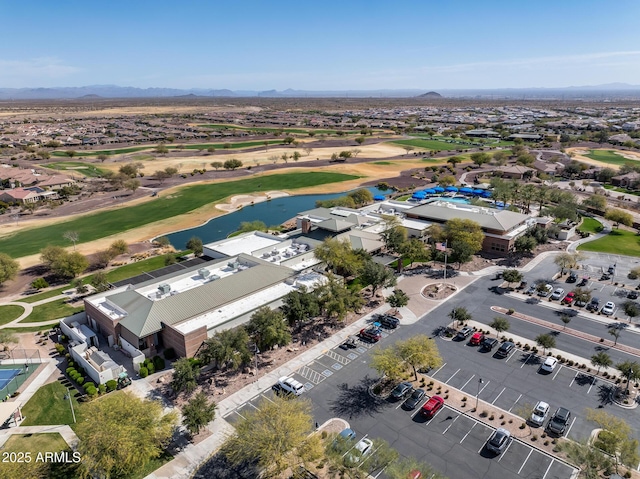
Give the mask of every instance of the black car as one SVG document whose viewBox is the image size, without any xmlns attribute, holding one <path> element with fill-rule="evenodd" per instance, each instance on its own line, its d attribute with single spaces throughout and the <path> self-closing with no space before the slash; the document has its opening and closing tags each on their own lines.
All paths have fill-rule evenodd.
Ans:
<svg viewBox="0 0 640 479">
<path fill-rule="evenodd" d="M 376 318 L 376 321 L 380 323 L 383 326 L 390 329 L 394 329 L 398 327 L 400 321 L 397 317 L 390 315 L 381 315 Z"/>
<path fill-rule="evenodd" d="M 563 435 L 565 432 L 569 423 L 571 417 L 571 413 L 567 408 L 559 407 L 550 420 L 546 428 L 551 432 L 558 435 Z"/>
<path fill-rule="evenodd" d="M 494 338 L 486 338 L 482 341 L 481 345 L 481 349 L 485 351 L 490 351 L 499 343 L 498 339 Z"/>
<path fill-rule="evenodd" d="M 578 285 L 579 287 L 586 286 L 588 284 L 589 280 L 587 277 L 583 277 L 581 281 Z"/>
<path fill-rule="evenodd" d="M 590 302 L 587 306 L 587 310 L 592 311 L 597 311 L 599 308 L 599 304 L 600 302 L 598 298 L 592 298 Z"/>
<path fill-rule="evenodd" d="M 473 332 L 473 328 L 469 327 L 464 327 L 456 334 L 455 339 L 459 341 L 462 341 L 468 338 Z"/>
<path fill-rule="evenodd" d="M 607 273 L 603 273 L 601 277 L 600 276 L 600 281 L 606 281 L 611 279 L 611 278 L 610 274 Z"/>
<path fill-rule="evenodd" d="M 567 279 L 567 283 L 575 283 L 577 280 L 577 275 L 575 272 L 571 272 L 569 275 L 569 277 Z"/>
<path fill-rule="evenodd" d="M 402 406 L 404 409 L 411 410 L 415 409 L 418 404 L 422 401 L 426 394 L 424 390 L 419 388 L 414 390 L 410 397 L 406 399 Z"/>
<path fill-rule="evenodd" d="M 637 291 L 629 291 L 627 295 L 627 298 L 630 299 L 637 299 L 639 296 Z"/>
<path fill-rule="evenodd" d="M 510 341 L 505 341 L 507 342 L 502 343 L 499 349 L 495 353 L 497 357 L 501 357 L 502 358 L 506 357 L 513 351 L 515 347 L 514 343 Z"/>
<path fill-rule="evenodd" d="M 407 382 L 404 382 L 397 385 L 395 389 L 392 391 L 391 396 L 393 399 L 397 400 L 401 399 L 405 397 L 413 391 L 413 387 L 411 383 Z"/>
</svg>

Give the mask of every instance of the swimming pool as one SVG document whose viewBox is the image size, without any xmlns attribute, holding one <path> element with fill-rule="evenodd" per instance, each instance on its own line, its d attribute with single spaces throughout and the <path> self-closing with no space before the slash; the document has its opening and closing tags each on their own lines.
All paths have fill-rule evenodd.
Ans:
<svg viewBox="0 0 640 479">
<path fill-rule="evenodd" d="M 13 378 L 19 375 L 22 371 L 22 369 L 0 369 L 0 390 L 4 388 Z"/>
<path fill-rule="evenodd" d="M 460 197 L 438 197 L 436 200 L 441 201 L 464 204 L 470 204 L 470 200 L 466 198 Z"/>
</svg>

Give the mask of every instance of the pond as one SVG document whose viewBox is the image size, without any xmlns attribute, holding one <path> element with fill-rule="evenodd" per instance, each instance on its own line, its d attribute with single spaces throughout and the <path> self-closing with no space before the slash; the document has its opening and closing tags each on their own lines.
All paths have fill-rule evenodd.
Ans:
<svg viewBox="0 0 640 479">
<path fill-rule="evenodd" d="M 191 237 L 195 236 L 201 238 L 204 244 L 209 243 L 223 239 L 238 229 L 241 223 L 259 220 L 263 222 L 268 226 L 277 225 L 295 217 L 298 213 L 315 208 L 316 201 L 321 200 L 333 199 L 343 196 L 348 192 L 331 194 L 301 195 L 276 198 L 252 205 L 248 205 L 241 209 L 225 215 L 210 219 L 206 224 L 196 227 L 166 235 L 173 246 L 177 249 L 183 249 Z M 371 186 L 368 190 L 374 195 L 389 196 L 393 190 L 383 191 Z"/>
</svg>

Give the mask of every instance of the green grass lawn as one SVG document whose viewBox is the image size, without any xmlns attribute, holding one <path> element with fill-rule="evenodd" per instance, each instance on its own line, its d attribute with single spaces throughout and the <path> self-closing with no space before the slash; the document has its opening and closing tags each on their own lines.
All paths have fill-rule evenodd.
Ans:
<svg viewBox="0 0 640 479">
<path fill-rule="evenodd" d="M 160 255 L 140 261 L 128 264 L 112 270 L 106 273 L 107 279 L 110 282 L 115 282 L 136 276 L 145 272 L 148 272 L 156 270 L 165 266 L 165 259 L 164 255 Z M 185 252 L 174 253 L 176 257 L 183 256 Z"/>
<path fill-rule="evenodd" d="M 3 451 L 8 452 L 42 452 L 49 451 L 54 452 L 69 449 L 69 446 L 59 433 L 39 433 L 34 434 L 27 434 L 23 435 L 15 434 L 11 435 L 3 447 Z"/>
<path fill-rule="evenodd" d="M 43 324 L 42 326 L 38 326 L 17 328 L 18 327 L 10 328 L 5 328 L 2 330 L 6 331 L 19 334 L 20 333 L 38 332 L 50 330 L 55 326 Z"/>
<path fill-rule="evenodd" d="M 628 163 L 634 164 L 638 162 L 631 160 L 625 158 L 619 154 L 612 150 L 590 150 L 590 153 L 583 155 L 591 159 L 605 163 L 619 166 Z"/>
<path fill-rule="evenodd" d="M 374 162 L 373 164 L 377 165 L 381 165 L 385 166 L 388 165 L 392 165 L 395 163 L 388 161 L 377 161 L 379 162 Z"/>
<path fill-rule="evenodd" d="M 16 319 L 24 312 L 24 308 L 22 306 L 14 305 L 2 305 L 0 308 L 0 325 L 6 324 Z"/>
<path fill-rule="evenodd" d="M 184 187 L 171 195 L 161 196 L 151 201 L 114 210 L 104 211 L 48 226 L 28 229 L 0 239 L 0 250 L 14 258 L 35 254 L 48 245 L 67 246 L 68 241 L 63 238 L 64 233 L 68 231 L 78 232 L 81 241 L 86 242 L 109 236 L 161 220 L 187 213 L 205 205 L 233 195 L 285 189 L 290 190 L 356 179 L 358 176 L 328 172 L 307 172 L 265 176 L 214 184 L 202 184 Z"/>
<path fill-rule="evenodd" d="M 202 150 L 212 147 L 216 149 L 222 149 L 226 148 L 231 149 L 251 148 L 252 147 L 263 146 L 266 141 L 270 144 L 283 144 L 282 140 L 264 140 L 264 141 L 253 141 L 230 143 L 232 142 L 218 143 L 194 144 L 185 144 L 165 145 L 167 149 L 176 149 L 180 146 L 181 149 Z M 103 154 L 108 156 L 145 151 L 154 150 L 156 145 L 141 146 L 108 150 L 82 151 L 78 151 L 71 148 L 64 150 L 56 150 L 50 154 L 55 157 L 69 157 L 66 152 L 69 151 L 75 151 L 75 157 L 93 157 Z"/>
<path fill-rule="evenodd" d="M 44 292 L 21 298 L 17 301 L 28 303 L 34 303 L 38 301 L 46 299 L 62 294 L 63 291 L 69 289 L 71 285 L 67 284 L 67 285 L 57 288 Z"/>
<path fill-rule="evenodd" d="M 63 399 L 68 390 L 59 382 L 57 381 L 43 386 L 39 388 L 29 401 L 23 406 L 22 411 L 25 419 L 22 423 L 23 426 L 73 424 L 73 418 L 70 405 L 68 399 Z M 72 388 L 71 392 L 73 405 L 77 420 L 80 421 L 82 416 L 82 404 L 78 402 L 75 396 L 76 390 Z"/>
<path fill-rule="evenodd" d="M 578 250 L 598 252 L 631 256 L 640 256 L 640 237 L 634 232 L 623 230 L 614 230 L 606 236 L 596 240 L 588 242 L 578 246 Z"/>
<path fill-rule="evenodd" d="M 88 177 L 98 177 L 103 175 L 107 171 L 99 168 L 91 164 L 86 163 L 82 162 L 66 161 L 56 162 L 50 163 L 43 165 L 49 168 L 59 170 L 63 170 L 80 173 Z"/>
<path fill-rule="evenodd" d="M 413 195 L 404 195 L 394 199 L 397 201 L 405 201 L 409 199 Z"/>
<path fill-rule="evenodd" d="M 34 307 L 32 313 L 20 322 L 21 323 L 42 322 L 61 318 L 75 314 L 84 310 L 84 307 L 73 307 L 65 303 L 67 298 L 62 298 L 57 300 L 40 305 Z"/>
<path fill-rule="evenodd" d="M 462 150 L 471 148 L 473 147 L 469 145 L 465 145 L 443 142 L 445 141 L 426 139 L 412 139 L 410 140 L 401 140 L 390 142 L 393 144 L 403 146 L 412 146 L 416 148 L 445 151 L 451 151 L 459 149 L 463 149 Z"/>
<path fill-rule="evenodd" d="M 602 224 L 597 220 L 593 218 L 588 217 L 584 217 L 579 229 L 586 232 L 595 233 L 599 232 L 602 228 Z"/>
</svg>

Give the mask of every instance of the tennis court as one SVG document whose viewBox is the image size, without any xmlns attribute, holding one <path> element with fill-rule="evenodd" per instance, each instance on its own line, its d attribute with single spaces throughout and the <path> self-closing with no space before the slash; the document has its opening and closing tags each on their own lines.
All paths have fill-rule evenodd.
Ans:
<svg viewBox="0 0 640 479">
<path fill-rule="evenodd" d="M 4 388 L 12 379 L 20 374 L 24 370 L 20 369 L 0 369 L 0 390 Z"/>
</svg>

